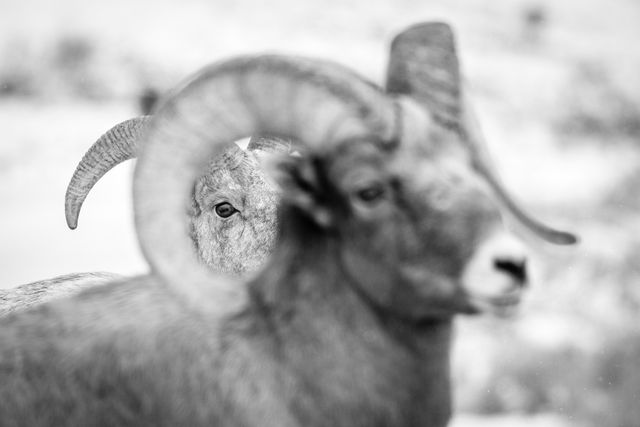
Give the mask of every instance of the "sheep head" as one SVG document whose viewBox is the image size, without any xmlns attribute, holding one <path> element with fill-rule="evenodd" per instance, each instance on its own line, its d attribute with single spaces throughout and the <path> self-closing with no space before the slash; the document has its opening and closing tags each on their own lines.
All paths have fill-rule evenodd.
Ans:
<svg viewBox="0 0 640 427">
<path fill-rule="evenodd" d="M 398 317 L 413 321 L 462 313 L 491 311 L 499 314 L 518 303 L 526 278 L 497 269 L 492 264 L 492 253 L 481 255 L 495 273 L 478 284 L 477 275 L 467 269 L 487 240 L 502 228 L 500 209 L 482 181 L 473 171 L 469 154 L 460 147 L 457 135 L 431 121 L 428 139 L 414 144 L 407 144 L 393 153 L 380 150 L 368 140 L 350 141 L 329 154 L 308 153 L 299 158 L 287 158 L 281 162 L 278 180 L 282 188 L 283 205 L 280 222 L 288 225 L 280 239 L 295 247 L 311 245 L 335 258 L 352 284 L 377 307 Z"/>
<path fill-rule="evenodd" d="M 285 195 L 318 226 L 333 229 L 340 238 L 341 263 L 349 274 L 378 305 L 390 308 L 399 315 L 414 319 L 464 312 L 491 311 L 498 314 L 508 313 L 519 301 L 528 279 L 524 246 L 504 229 L 503 220 L 514 222 L 542 239 L 559 244 L 571 244 L 576 240 L 573 235 L 555 230 L 530 217 L 506 192 L 490 164 L 481 134 L 463 95 L 453 34 L 448 25 L 437 23 L 415 25 L 397 36 L 392 45 L 387 88 L 388 93 L 408 95 L 429 113 L 430 120 L 422 132 L 418 129 L 408 129 L 410 135 L 420 135 L 419 139 L 397 151 L 392 161 L 380 158 L 380 152 L 372 149 L 370 144 L 349 144 L 336 154 L 304 160 L 296 167 L 289 166 L 295 179 L 284 179 Z"/>
<path fill-rule="evenodd" d="M 294 232 L 287 235 L 288 240 L 303 239 L 307 242 L 321 239 L 338 241 L 324 246 L 340 253 L 338 262 L 353 282 L 375 305 L 412 320 L 484 311 L 505 314 L 518 304 L 527 283 L 526 250 L 518 240 L 506 232 L 502 220 L 518 222 L 537 236 L 553 243 L 570 244 L 576 240 L 573 235 L 555 230 L 530 217 L 506 192 L 490 166 L 478 128 L 470 119 L 469 107 L 463 100 L 453 36 L 448 26 L 441 24 L 423 24 L 411 28 L 399 35 L 393 43 L 387 89 L 389 93 L 409 95 L 419 106 L 410 102 L 402 102 L 406 114 L 416 107 L 429 115 L 427 120 L 409 120 L 415 127 L 403 125 L 404 144 L 400 149 L 391 151 L 381 150 L 369 140 L 350 141 L 327 153 L 308 153 L 299 158 L 289 158 L 282 163 L 279 179 L 284 190 L 285 213 L 281 221 L 288 224 L 298 224 Z M 302 240 L 293 246 L 305 245 Z"/>
<path fill-rule="evenodd" d="M 276 227 L 276 218 L 275 214 L 278 192 L 259 167 L 260 159 L 267 154 L 289 151 L 289 144 L 276 138 L 253 137 L 246 151 L 234 144 L 219 157 L 212 160 L 194 187 L 192 208 L 189 212 L 193 241 L 203 262 L 217 270 L 229 273 L 238 274 L 256 270 L 272 249 Z M 72 229 L 77 228 L 79 214 L 87 196 L 95 184 L 110 170 L 119 164 L 136 157 L 139 143 L 149 123 L 150 116 L 141 116 L 121 122 L 110 129 L 93 144 L 79 163 L 69 183 L 65 197 L 65 213 L 68 226 Z"/>
</svg>

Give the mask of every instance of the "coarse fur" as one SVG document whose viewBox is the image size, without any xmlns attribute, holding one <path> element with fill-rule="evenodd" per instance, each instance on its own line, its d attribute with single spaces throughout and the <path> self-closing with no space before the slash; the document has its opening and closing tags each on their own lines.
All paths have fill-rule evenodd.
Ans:
<svg viewBox="0 0 640 427">
<path fill-rule="evenodd" d="M 212 163 L 207 172 L 196 183 L 193 195 L 193 208 L 190 214 L 193 241 L 203 262 L 212 268 L 226 273 L 239 275 L 254 271 L 262 264 L 272 250 L 276 231 L 276 210 L 280 192 L 265 175 L 261 168 L 257 150 L 244 150 L 234 146 L 221 157 Z M 225 219 L 216 213 L 216 207 L 228 203 L 235 212 Z"/>
</svg>

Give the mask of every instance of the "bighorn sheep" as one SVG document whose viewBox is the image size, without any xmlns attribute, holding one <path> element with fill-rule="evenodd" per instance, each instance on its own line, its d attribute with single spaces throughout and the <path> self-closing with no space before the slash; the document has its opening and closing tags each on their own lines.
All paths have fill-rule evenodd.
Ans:
<svg viewBox="0 0 640 427">
<path fill-rule="evenodd" d="M 288 151 L 288 143 L 276 138 L 252 138 L 248 152 L 233 144 L 223 155 L 208 166 L 207 173 L 200 178 L 194 190 L 192 208 L 188 215 L 191 221 L 193 240 L 203 261 L 214 269 L 227 273 L 238 274 L 255 271 L 271 250 L 275 239 L 277 191 L 266 178 L 258 164 L 262 152 Z M 134 156 L 138 140 L 142 138 L 142 131 L 148 118 L 143 117 L 125 121 L 115 126 L 94 143 L 77 167 L 67 191 L 65 203 L 67 221 L 71 229 L 76 227 L 80 207 L 90 189 L 104 173 L 122 161 Z M 76 273 L 0 291 L 0 316 L 40 303 L 44 303 L 114 279 L 119 276 L 105 273 Z"/>
<path fill-rule="evenodd" d="M 0 319 L 0 413 L 8 425 L 60 425 L 373 426 L 446 425 L 449 415 L 448 356 L 452 316 L 516 302 L 524 280 L 516 262 L 485 260 L 501 287 L 486 290 L 467 269 L 491 230 L 500 224 L 500 213 L 506 213 L 539 236 L 554 243 L 573 243 L 574 236 L 547 228 L 516 209 L 487 166 L 466 106 L 458 103 L 457 65 L 451 31 L 445 24 L 422 24 L 404 31 L 392 45 L 391 71 L 397 66 L 402 84 L 390 77 L 389 88 L 392 93 L 411 93 L 417 96 L 389 96 L 349 70 L 329 62 L 274 56 L 244 57 L 205 68 L 164 102 L 148 128 L 135 172 L 134 201 L 140 245 L 151 267 L 151 274 L 88 290 L 75 297 Z M 301 143 L 302 157 L 284 159 L 276 169 L 282 189 L 277 243 L 266 265 L 250 280 L 233 279 L 204 267 L 193 250 L 185 215 L 194 181 L 210 156 L 221 153 L 224 142 L 253 134 L 283 135 Z M 451 105 L 460 132 L 449 131 L 430 116 L 442 101 Z"/>
<path fill-rule="evenodd" d="M 288 151 L 288 142 L 277 138 L 268 139 L 255 137 L 250 142 L 246 151 L 234 144 L 208 165 L 206 172 L 197 182 L 192 193 L 193 201 L 189 214 L 194 242 L 203 261 L 213 268 L 225 273 L 239 274 L 255 270 L 271 251 L 276 231 L 276 209 L 278 198 L 277 190 L 261 170 L 259 157 L 264 152 L 275 152 Z M 118 164 L 135 157 L 141 140 L 151 117 L 142 116 L 127 120 L 111 128 L 94 143 L 79 163 L 69 183 L 65 197 L 65 215 L 68 226 L 72 229 L 77 228 L 79 214 L 87 195 L 100 178 Z"/>
</svg>

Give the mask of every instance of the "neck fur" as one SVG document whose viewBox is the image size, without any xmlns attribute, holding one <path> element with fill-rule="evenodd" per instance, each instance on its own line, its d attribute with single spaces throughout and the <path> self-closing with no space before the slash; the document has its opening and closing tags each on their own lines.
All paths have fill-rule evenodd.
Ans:
<svg viewBox="0 0 640 427">
<path fill-rule="evenodd" d="M 290 211 L 281 217 L 282 230 L 270 263 L 249 287 L 250 302 L 247 314 L 252 319 L 251 336 L 260 341 L 276 366 L 288 375 L 281 392 L 304 425 L 312 425 L 320 419 L 324 425 L 413 425 L 418 421 L 435 426 L 445 425 L 449 415 L 449 353 L 451 320 L 434 321 L 418 325 L 400 321 L 371 306 L 359 293 L 341 269 L 338 237 L 325 230 L 321 230 L 298 212 Z"/>
</svg>

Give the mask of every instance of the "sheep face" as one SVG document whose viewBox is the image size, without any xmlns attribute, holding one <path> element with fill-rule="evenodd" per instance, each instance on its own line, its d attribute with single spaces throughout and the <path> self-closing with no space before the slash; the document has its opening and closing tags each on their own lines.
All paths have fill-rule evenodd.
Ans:
<svg viewBox="0 0 640 427">
<path fill-rule="evenodd" d="M 480 310 L 472 294 L 479 288 L 473 275 L 465 275 L 466 267 L 475 257 L 477 250 L 500 224 L 500 214 L 497 206 L 487 192 L 480 176 L 475 173 L 470 163 L 470 157 L 455 134 L 442 130 L 433 133 L 431 141 L 389 158 L 389 154 L 375 148 L 368 142 L 344 144 L 337 154 L 287 160 L 289 171 L 283 182 L 285 203 L 292 204 L 312 221 L 310 226 L 330 231 L 326 235 L 339 240 L 340 263 L 354 283 L 378 306 L 413 321 L 434 317 L 447 317 L 460 312 L 472 313 Z M 521 289 L 523 283 L 514 283 L 514 288 Z M 504 293 L 506 289 L 498 289 L 495 296 Z M 488 303 L 483 310 L 492 308 Z"/>
<path fill-rule="evenodd" d="M 211 164 L 206 173 L 195 185 L 191 221 L 192 236 L 200 257 L 206 264 L 220 271 L 231 274 L 240 274 L 256 270 L 263 262 L 271 251 L 275 239 L 276 223 L 276 205 L 278 201 L 278 192 L 261 171 L 258 160 L 255 153 L 234 147 Z"/>
</svg>

